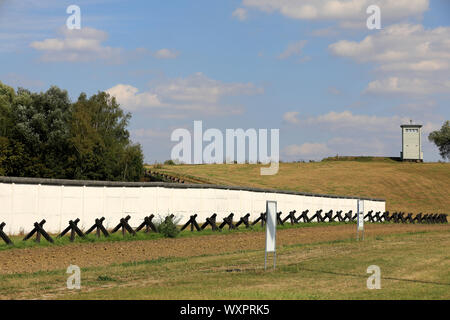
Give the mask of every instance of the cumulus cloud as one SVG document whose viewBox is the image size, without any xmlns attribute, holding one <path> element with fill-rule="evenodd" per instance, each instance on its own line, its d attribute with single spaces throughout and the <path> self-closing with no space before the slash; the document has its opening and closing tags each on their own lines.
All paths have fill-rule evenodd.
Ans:
<svg viewBox="0 0 450 320">
<path fill-rule="evenodd" d="M 105 91 L 115 97 L 118 102 L 125 108 L 130 111 L 135 110 L 142 108 L 160 107 L 163 106 L 156 94 L 148 92 L 139 93 L 139 89 L 134 87 L 130 85 L 122 84 L 117 85 Z"/>
<path fill-rule="evenodd" d="M 373 35 L 366 36 L 362 41 L 353 41 L 341 40 L 329 46 L 330 51 L 335 55 L 348 58 L 360 63 L 373 63 L 379 75 L 377 80 L 371 81 L 365 91 L 369 93 L 387 94 L 391 93 L 410 94 L 429 94 L 439 92 L 450 92 L 450 27 L 439 27 L 432 29 L 425 29 L 422 25 L 404 24 L 394 24 Z"/>
<path fill-rule="evenodd" d="M 410 17 L 420 17 L 429 7 L 429 0 L 398 0 L 394 1 L 390 0 L 298 0 L 294 1 L 290 0 L 243 0 L 242 6 L 255 9 L 269 13 L 277 12 L 286 17 L 294 19 L 307 20 L 319 20 L 338 21 L 341 27 L 366 27 L 366 20 L 368 16 L 366 12 L 367 7 L 371 5 L 377 5 L 381 8 L 383 21 L 396 21 Z"/>
<path fill-rule="evenodd" d="M 83 62 L 97 60 L 107 60 L 113 62 L 120 62 L 123 51 L 121 48 L 115 48 L 102 45 L 108 38 L 107 32 L 88 27 L 70 30 L 66 26 L 59 29 L 60 38 L 49 38 L 42 41 L 35 41 L 30 44 L 31 47 L 43 53 L 41 57 L 42 61 L 67 61 L 72 62 L 79 61 Z"/>
<path fill-rule="evenodd" d="M 263 89 L 258 87 L 251 83 L 227 83 L 209 78 L 202 73 L 195 73 L 195 74 L 182 78 L 169 79 L 155 84 L 146 91 L 141 92 L 132 85 L 124 84 L 119 84 L 107 90 L 111 95 L 115 96 L 117 100 L 124 108 L 129 110 L 144 109 L 159 107 L 166 113 L 159 115 L 164 118 L 183 118 L 191 112 L 210 115 L 222 115 L 239 114 L 243 112 L 242 108 L 225 104 L 222 100 L 225 97 L 245 95 L 251 95 L 263 93 Z"/>
<path fill-rule="evenodd" d="M 87 62 L 100 60 L 112 63 L 120 63 L 126 60 L 135 59 L 139 56 L 146 55 L 152 56 L 158 59 L 174 59 L 178 57 L 180 52 L 164 48 L 153 52 L 144 48 L 137 48 L 133 50 L 125 50 L 121 48 L 117 48 L 104 45 L 108 38 L 108 34 L 104 31 L 88 27 L 70 30 L 64 26 L 58 29 L 58 33 L 59 37 L 53 38 L 48 38 L 41 41 L 32 41 L 29 46 L 43 53 L 40 60 L 48 62 Z"/>
<path fill-rule="evenodd" d="M 449 68 L 450 60 L 450 27 L 440 27 L 433 29 L 425 29 L 422 25 L 402 24 L 396 24 L 388 27 L 373 35 L 368 35 L 361 42 L 342 40 L 332 44 L 329 47 L 332 53 L 339 56 L 351 58 L 359 62 L 374 62 L 379 64 L 381 69 L 387 71 L 396 70 L 418 71 L 423 72 L 440 70 Z"/>
<path fill-rule="evenodd" d="M 232 16 L 233 17 L 241 21 L 243 21 L 247 19 L 247 10 L 243 8 L 237 8 L 237 9 L 233 11 Z"/>
</svg>

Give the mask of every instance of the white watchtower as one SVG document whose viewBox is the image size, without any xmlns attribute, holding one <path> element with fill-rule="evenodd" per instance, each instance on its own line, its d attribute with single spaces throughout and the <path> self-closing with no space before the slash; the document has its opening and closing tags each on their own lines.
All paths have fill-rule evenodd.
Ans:
<svg viewBox="0 0 450 320">
<path fill-rule="evenodd" d="M 410 161 L 423 162 L 423 155 L 421 143 L 421 131 L 422 125 L 417 124 L 413 124 L 411 119 L 410 124 L 401 125 L 402 131 L 402 142 L 401 161 Z"/>
</svg>

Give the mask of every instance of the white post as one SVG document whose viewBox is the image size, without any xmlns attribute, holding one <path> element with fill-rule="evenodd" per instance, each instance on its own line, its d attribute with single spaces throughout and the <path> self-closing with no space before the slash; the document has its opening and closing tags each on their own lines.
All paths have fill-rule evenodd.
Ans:
<svg viewBox="0 0 450 320">
<path fill-rule="evenodd" d="M 362 232 L 362 240 L 364 240 L 364 201 L 359 199 L 357 201 L 357 240 L 359 240 L 359 232 Z"/>
<path fill-rule="evenodd" d="M 276 238 L 277 216 L 277 201 L 266 201 L 266 235 L 265 258 L 265 263 L 264 267 L 266 271 L 267 263 L 267 254 L 271 252 L 273 253 L 274 264 L 274 270 L 276 265 Z"/>
</svg>

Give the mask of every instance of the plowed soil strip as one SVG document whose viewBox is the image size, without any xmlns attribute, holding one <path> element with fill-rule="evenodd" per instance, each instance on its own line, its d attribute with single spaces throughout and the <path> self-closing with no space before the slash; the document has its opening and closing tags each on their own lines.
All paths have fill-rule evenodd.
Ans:
<svg viewBox="0 0 450 320">
<path fill-rule="evenodd" d="M 188 257 L 209 254 L 218 254 L 246 250 L 264 250 L 265 232 L 246 232 L 226 235 L 211 235 L 174 239 L 165 239 L 138 241 L 126 241 L 72 244 L 65 246 L 54 246 L 35 248 L 15 249 L 0 251 L 0 274 L 24 273 L 40 271 L 61 270 L 72 264 L 82 267 L 106 266 L 115 263 L 150 260 L 165 257 Z M 277 246 L 348 239 L 355 236 L 355 225 L 343 225 L 341 226 L 330 226 L 286 229 L 277 231 Z M 366 237 L 388 234 L 427 231 L 450 231 L 450 225 L 385 225 L 367 224 L 366 229 Z"/>
</svg>

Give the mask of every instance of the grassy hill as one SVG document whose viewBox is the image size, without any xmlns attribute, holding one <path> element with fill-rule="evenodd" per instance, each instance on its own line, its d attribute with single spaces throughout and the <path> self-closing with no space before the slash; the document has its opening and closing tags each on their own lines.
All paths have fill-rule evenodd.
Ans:
<svg viewBox="0 0 450 320">
<path fill-rule="evenodd" d="M 386 199 L 387 210 L 394 211 L 406 211 L 415 213 L 424 212 L 441 212 L 450 213 L 450 163 L 403 163 L 385 158 L 372 161 L 358 159 L 342 161 L 326 161 L 310 163 L 281 163 L 278 174 L 271 176 L 260 176 L 260 165 L 238 164 L 190 165 L 165 165 L 155 170 L 180 177 L 196 177 L 200 180 L 214 184 L 233 185 L 290 190 L 304 192 L 356 196 L 360 196 Z"/>
</svg>

